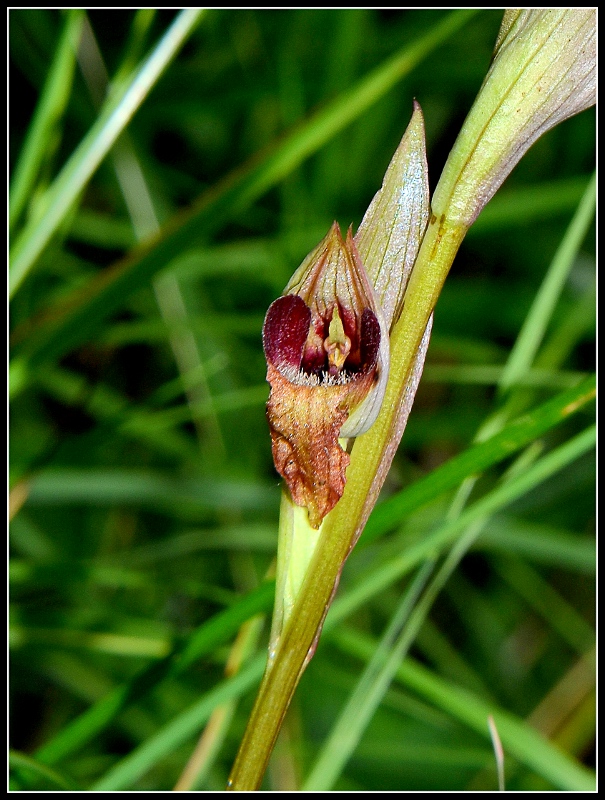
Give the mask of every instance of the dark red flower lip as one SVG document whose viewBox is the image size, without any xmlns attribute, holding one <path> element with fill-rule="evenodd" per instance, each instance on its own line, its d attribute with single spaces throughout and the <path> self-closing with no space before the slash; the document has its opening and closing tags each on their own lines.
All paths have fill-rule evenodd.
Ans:
<svg viewBox="0 0 605 800">
<path fill-rule="evenodd" d="M 319 320 L 314 331 L 323 347 L 305 348 L 309 336 L 312 319 L 311 310 L 299 296 L 292 294 L 278 298 L 268 309 L 263 328 L 263 344 L 267 360 L 283 374 L 291 375 L 295 372 L 301 372 L 300 378 L 316 376 L 325 382 L 338 376 L 343 383 L 360 373 L 365 374 L 376 366 L 380 345 L 381 335 L 380 324 L 376 315 L 370 308 L 364 309 L 361 315 L 360 331 L 356 331 L 351 325 L 354 316 L 339 309 L 345 335 L 352 341 L 351 352 L 344 358 L 342 371 L 335 372 L 331 367 L 328 350 L 325 343 L 329 341 L 330 320 Z"/>
<path fill-rule="evenodd" d="M 263 346 L 267 360 L 281 371 L 285 366 L 298 371 L 301 367 L 304 345 L 308 336 L 311 320 L 311 310 L 298 295 L 287 295 L 279 298 L 272 303 L 267 312 L 263 327 Z"/>
</svg>

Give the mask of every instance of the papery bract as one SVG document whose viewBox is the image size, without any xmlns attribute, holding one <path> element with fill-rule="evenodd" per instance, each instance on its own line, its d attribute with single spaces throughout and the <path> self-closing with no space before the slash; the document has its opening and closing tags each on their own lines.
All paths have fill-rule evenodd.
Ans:
<svg viewBox="0 0 605 800">
<path fill-rule="evenodd" d="M 390 332 L 400 315 L 408 282 L 429 217 L 429 192 L 424 123 L 424 119 L 419 103 L 415 101 L 411 120 L 385 174 L 382 186 L 372 200 L 355 235 L 355 243 L 375 291 Z"/>
</svg>

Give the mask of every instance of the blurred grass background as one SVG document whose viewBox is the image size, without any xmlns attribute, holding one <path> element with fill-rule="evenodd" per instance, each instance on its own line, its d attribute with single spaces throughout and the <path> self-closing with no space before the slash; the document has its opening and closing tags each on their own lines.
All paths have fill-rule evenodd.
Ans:
<svg viewBox="0 0 605 800">
<path fill-rule="evenodd" d="M 263 405 L 268 395 L 260 334 L 264 311 L 334 220 L 357 227 L 407 124 L 415 96 L 424 110 L 432 188 L 489 64 L 502 12 L 319 10 L 290 11 L 212 10 L 199 15 L 117 142 L 95 170 L 89 150 L 79 158 L 90 179 L 62 169 L 107 108 L 107 85 L 130 87 L 146 58 L 177 18 L 176 12 L 12 10 L 9 14 L 11 231 L 16 256 L 37 245 L 11 302 L 11 728 L 13 789 L 169 789 L 176 783 L 212 710 L 220 707 L 195 787 L 223 789 L 253 699 L 266 641 L 272 596 L 267 576 L 275 553 L 279 498 Z M 512 739 L 531 727 L 557 743 L 539 763 L 505 746 L 507 789 L 579 788 L 594 764 L 594 456 L 586 447 L 545 480 L 499 509 L 438 595 L 414 640 L 405 676 L 397 674 L 333 788 L 354 790 L 459 790 L 496 788 L 494 758 L 487 729 L 466 719 L 461 708 L 504 709 L 514 720 Z M 469 232 L 437 305 L 433 338 L 413 413 L 385 488 L 386 498 L 468 449 L 481 424 L 512 395 L 497 389 L 503 367 L 595 168 L 595 115 L 593 109 L 548 132 L 529 152 Z M 297 788 L 308 774 L 411 577 L 402 574 L 327 630 L 296 694 L 265 783 L 273 790 Z M 515 415 L 575 389 L 594 369 L 595 223 L 570 258 L 535 358 L 513 388 Z M 437 490 L 403 517 L 393 513 L 381 533 L 356 549 L 344 571 L 338 596 L 345 598 L 398 553 L 443 522 L 452 494 Z M 588 430 L 593 408 L 586 406 L 533 442 L 534 453 L 550 452 Z M 474 489 L 477 498 L 495 487 L 510 460 L 487 471 Z M 69 197 L 46 239 L 40 232 L 58 202 L 58 175 Z M 80 37 L 77 60 L 67 37 Z"/>
</svg>

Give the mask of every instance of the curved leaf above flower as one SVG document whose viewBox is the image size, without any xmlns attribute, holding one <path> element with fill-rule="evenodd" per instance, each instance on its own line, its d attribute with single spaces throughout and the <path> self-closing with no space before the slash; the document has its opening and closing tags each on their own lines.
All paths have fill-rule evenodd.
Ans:
<svg viewBox="0 0 605 800">
<path fill-rule="evenodd" d="M 596 8 L 552 8 L 548 9 L 510 9 L 505 13 L 498 37 L 492 63 L 473 106 L 451 151 L 432 199 L 432 210 L 436 217 L 446 215 L 450 223 L 469 227 L 524 154 L 539 137 L 564 120 L 588 108 L 596 102 Z"/>
</svg>

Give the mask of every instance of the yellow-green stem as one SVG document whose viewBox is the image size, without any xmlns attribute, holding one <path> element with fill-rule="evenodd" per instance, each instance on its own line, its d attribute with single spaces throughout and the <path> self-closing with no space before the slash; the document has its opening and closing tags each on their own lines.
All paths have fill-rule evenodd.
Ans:
<svg viewBox="0 0 605 800">
<path fill-rule="evenodd" d="M 347 474 L 347 483 L 342 498 L 323 523 L 321 536 L 290 618 L 280 638 L 272 664 L 266 669 L 228 784 L 230 790 L 254 790 L 259 788 L 285 713 L 319 634 L 344 562 L 366 521 L 377 497 L 384 475 L 383 463 L 391 442 L 393 428 L 417 351 L 443 283 L 466 231 L 465 227 L 449 224 L 444 217 L 434 217 L 430 220 L 406 294 L 404 309 L 391 335 L 391 372 L 381 412 L 371 429 L 355 441 Z"/>
</svg>

